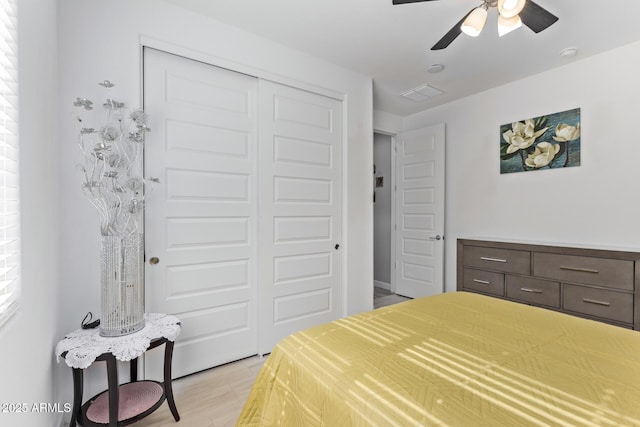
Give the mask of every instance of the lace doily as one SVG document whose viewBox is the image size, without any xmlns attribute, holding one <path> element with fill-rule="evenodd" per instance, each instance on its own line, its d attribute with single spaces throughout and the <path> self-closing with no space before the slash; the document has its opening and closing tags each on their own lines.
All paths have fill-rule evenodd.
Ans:
<svg viewBox="0 0 640 427">
<path fill-rule="evenodd" d="M 180 331 L 180 324 L 179 319 L 171 315 L 156 313 L 144 313 L 145 327 L 141 330 L 135 333 L 119 337 L 103 337 L 99 335 L 99 329 L 77 329 L 69 334 L 56 345 L 55 352 L 58 363 L 62 353 L 68 352 L 64 358 L 68 367 L 86 369 L 95 361 L 97 357 L 105 353 L 112 353 L 118 361 L 129 361 L 142 355 L 148 348 L 152 340 L 164 337 L 170 341 L 175 341 Z"/>
</svg>

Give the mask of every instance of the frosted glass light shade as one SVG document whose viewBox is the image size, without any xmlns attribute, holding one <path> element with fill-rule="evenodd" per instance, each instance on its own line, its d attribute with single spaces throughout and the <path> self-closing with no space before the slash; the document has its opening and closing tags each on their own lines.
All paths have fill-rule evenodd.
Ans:
<svg viewBox="0 0 640 427">
<path fill-rule="evenodd" d="M 144 280 L 143 276 L 144 266 L 143 256 L 144 252 L 143 233 L 134 233 L 128 236 L 102 236 L 101 261 L 101 308 L 100 335 L 104 337 L 112 337 L 125 335 L 139 331 L 145 326 L 144 313 Z"/>
<path fill-rule="evenodd" d="M 525 6 L 526 0 L 498 0 L 498 11 L 500 15 L 506 18 L 511 18 L 519 14 Z"/>
<path fill-rule="evenodd" d="M 487 18 L 487 10 L 482 7 L 478 7 L 473 10 L 465 20 L 461 26 L 461 31 L 470 36 L 475 37 L 479 35 L 483 28 L 486 22 Z"/>
<path fill-rule="evenodd" d="M 521 27 L 522 26 L 522 22 L 519 16 L 517 15 L 511 18 L 506 18 L 499 14 L 498 21 L 498 30 L 499 38 Z"/>
</svg>

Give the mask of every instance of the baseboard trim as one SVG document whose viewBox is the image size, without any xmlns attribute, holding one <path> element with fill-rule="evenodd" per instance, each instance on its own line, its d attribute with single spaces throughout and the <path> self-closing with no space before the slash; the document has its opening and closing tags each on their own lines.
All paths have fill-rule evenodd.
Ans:
<svg viewBox="0 0 640 427">
<path fill-rule="evenodd" d="M 374 280 L 374 287 L 376 287 L 384 289 L 388 291 L 392 290 L 391 289 L 391 285 L 388 283 L 387 283 L 380 281 Z"/>
</svg>

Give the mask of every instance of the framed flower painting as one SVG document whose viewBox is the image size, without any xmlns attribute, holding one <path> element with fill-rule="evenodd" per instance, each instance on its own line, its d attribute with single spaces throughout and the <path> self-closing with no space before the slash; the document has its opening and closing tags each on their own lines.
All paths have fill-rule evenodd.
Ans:
<svg viewBox="0 0 640 427">
<path fill-rule="evenodd" d="M 574 109 L 502 125 L 500 129 L 500 174 L 580 166 L 580 138 L 581 134 L 580 121 L 580 108 Z"/>
</svg>

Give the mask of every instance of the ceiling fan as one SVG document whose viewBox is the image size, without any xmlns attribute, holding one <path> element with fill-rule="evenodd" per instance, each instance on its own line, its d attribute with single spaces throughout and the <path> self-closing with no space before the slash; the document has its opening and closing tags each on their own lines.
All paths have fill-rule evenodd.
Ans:
<svg viewBox="0 0 640 427">
<path fill-rule="evenodd" d="M 498 11 L 498 31 L 500 37 L 518 28 L 524 24 L 536 33 L 543 31 L 557 21 L 557 17 L 531 0 L 483 0 L 482 4 L 470 11 L 430 49 L 439 50 L 448 47 L 462 32 L 473 37 L 478 36 L 485 25 L 489 7 L 496 7 Z M 393 0 L 394 5 L 435 0 Z"/>
</svg>

